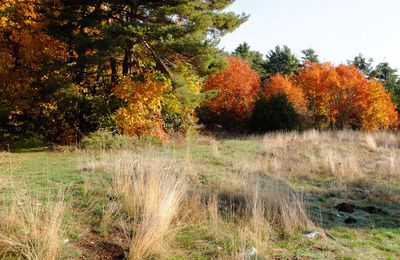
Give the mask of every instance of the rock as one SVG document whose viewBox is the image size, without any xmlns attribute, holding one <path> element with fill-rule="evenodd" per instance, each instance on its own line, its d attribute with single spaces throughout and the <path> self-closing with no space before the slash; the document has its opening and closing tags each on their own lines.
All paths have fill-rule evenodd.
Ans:
<svg viewBox="0 0 400 260">
<path fill-rule="evenodd" d="M 305 236 L 310 239 L 314 239 L 320 236 L 320 233 L 315 231 L 316 232 L 309 232 L 305 233 Z"/>
<path fill-rule="evenodd" d="M 353 224 L 357 223 L 357 220 L 356 219 L 352 217 L 348 217 L 344 222 L 347 224 Z"/>
<path fill-rule="evenodd" d="M 69 243 L 69 239 L 64 239 L 63 242 L 63 244 L 65 244 Z"/>
<path fill-rule="evenodd" d="M 347 203 L 341 203 L 335 206 L 335 208 L 340 212 L 350 213 L 354 213 L 356 208 L 355 206 Z"/>
<path fill-rule="evenodd" d="M 252 247 L 247 249 L 246 249 L 244 253 L 243 252 L 243 257 L 245 260 L 256 259 L 257 252 L 256 248 Z"/>
</svg>

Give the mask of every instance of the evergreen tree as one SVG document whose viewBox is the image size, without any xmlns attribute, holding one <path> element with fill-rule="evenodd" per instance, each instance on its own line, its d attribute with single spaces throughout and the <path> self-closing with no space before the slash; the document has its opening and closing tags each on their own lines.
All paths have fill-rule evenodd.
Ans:
<svg viewBox="0 0 400 260">
<path fill-rule="evenodd" d="M 387 90 L 391 93 L 392 98 L 399 109 L 400 105 L 400 79 L 397 74 L 397 69 L 392 68 L 389 63 L 385 62 L 378 64 L 375 69 L 371 72 L 371 76 L 382 82 Z"/>
<path fill-rule="evenodd" d="M 315 50 L 311 48 L 301 51 L 304 56 L 300 59 L 302 59 L 304 65 L 307 62 L 311 62 L 320 63 L 319 59 L 318 54 L 316 54 Z"/>
<path fill-rule="evenodd" d="M 368 59 L 366 58 L 360 53 L 360 54 L 356 56 L 353 60 L 349 60 L 347 63 L 350 65 L 354 65 L 356 67 L 368 77 L 369 77 L 373 69 L 372 67 L 373 59 L 371 58 Z"/>
<path fill-rule="evenodd" d="M 276 74 L 288 75 L 297 74 L 301 66 L 300 62 L 290 49 L 286 46 L 280 47 L 278 44 L 273 51 L 272 49 L 267 56 L 267 61 L 265 65 L 265 69 L 268 77 L 270 77 Z"/>
<path fill-rule="evenodd" d="M 69 59 L 67 64 L 75 85 L 79 86 L 82 93 L 81 100 L 76 104 L 77 112 L 78 130 L 84 134 L 94 130 L 101 126 L 100 121 L 109 122 L 110 116 L 120 104 L 114 98 L 113 89 L 123 77 L 129 77 L 135 80 L 143 80 L 147 70 L 158 70 L 173 81 L 173 86 L 181 88 L 182 82 L 179 77 L 175 77 L 175 72 L 181 70 L 182 66 L 187 68 L 195 74 L 202 76 L 212 74 L 225 66 L 224 56 L 217 47 L 220 37 L 235 29 L 247 20 L 247 16 L 224 11 L 235 0 L 149 0 L 145 1 L 119 0 L 89 0 L 81 1 L 61 0 L 57 2 L 47 0 L 47 15 L 50 19 L 48 30 L 55 37 L 65 43 L 69 53 Z"/>
<path fill-rule="evenodd" d="M 248 43 L 244 42 L 239 45 L 232 54 L 232 55 L 236 56 L 240 56 L 242 58 L 250 62 L 252 68 L 258 72 L 263 81 L 266 77 L 265 64 L 266 62 L 261 53 L 257 51 L 252 51 L 250 46 Z"/>
<path fill-rule="evenodd" d="M 289 101 L 287 97 L 284 93 L 280 93 L 269 98 L 261 97 L 256 103 L 251 117 L 249 126 L 251 131 L 257 133 L 263 133 L 273 131 L 284 131 L 297 130 L 301 128 L 301 123 L 299 114 L 295 110 L 293 106 Z"/>
</svg>

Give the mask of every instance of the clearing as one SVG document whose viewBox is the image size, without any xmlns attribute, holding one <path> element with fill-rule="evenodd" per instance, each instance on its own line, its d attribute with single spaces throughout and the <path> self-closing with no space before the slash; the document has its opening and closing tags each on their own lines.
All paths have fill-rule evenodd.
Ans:
<svg viewBox="0 0 400 260">
<path fill-rule="evenodd" d="M 200 136 L 193 141 L 170 142 L 164 145 L 111 145 L 106 149 L 62 147 L 56 150 L 0 152 L 0 254 L 7 259 L 16 259 L 21 256 L 31 259 L 239 259 L 400 259 L 400 136 L 392 133 L 366 133 L 349 131 L 333 132 L 308 131 L 303 133 L 279 133 L 258 137 L 235 139 Z"/>
</svg>

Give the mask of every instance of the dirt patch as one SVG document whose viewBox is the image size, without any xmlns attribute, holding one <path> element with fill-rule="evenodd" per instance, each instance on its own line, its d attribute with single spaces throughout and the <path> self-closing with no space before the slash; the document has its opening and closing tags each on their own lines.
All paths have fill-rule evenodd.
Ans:
<svg viewBox="0 0 400 260">
<path fill-rule="evenodd" d="M 368 206 L 366 207 L 362 207 L 359 209 L 370 214 L 381 215 L 387 215 L 387 213 L 380 209 L 376 207 L 372 206 Z"/>
<path fill-rule="evenodd" d="M 348 217 L 344 222 L 347 224 L 356 224 L 357 222 L 357 220 L 356 219 L 352 217 Z"/>
<path fill-rule="evenodd" d="M 337 209 L 340 212 L 350 213 L 354 213 L 356 209 L 357 208 L 353 205 L 346 203 L 341 203 L 337 205 L 333 208 Z"/>
<path fill-rule="evenodd" d="M 247 212 L 246 211 L 246 205 L 247 199 L 245 195 L 235 194 L 225 192 L 223 193 L 218 194 L 218 208 L 220 212 L 234 212 L 236 215 L 241 216 L 245 216 Z"/>
<path fill-rule="evenodd" d="M 94 233 L 89 233 L 83 237 L 78 241 L 74 243 L 74 246 L 78 248 L 82 251 L 82 259 L 107 260 L 114 260 L 125 259 L 126 250 L 120 245 L 109 238 L 105 238 L 98 235 Z"/>
</svg>

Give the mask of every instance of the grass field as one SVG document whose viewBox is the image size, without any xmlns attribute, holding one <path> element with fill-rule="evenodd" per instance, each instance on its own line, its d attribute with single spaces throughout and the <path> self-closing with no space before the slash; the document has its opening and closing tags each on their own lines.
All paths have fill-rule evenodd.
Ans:
<svg viewBox="0 0 400 260">
<path fill-rule="evenodd" d="M 202 136 L 190 141 L 170 142 L 163 145 L 145 145 L 118 147 L 77 149 L 72 147 L 62 147 L 54 151 L 42 150 L 30 150 L 0 153 L 0 255 L 7 259 L 17 259 L 22 256 L 31 259 L 267 259 L 400 259 L 400 136 L 391 133 L 325 132 L 310 131 L 302 133 L 270 134 L 264 137 L 233 139 Z M 246 251 L 258 251 L 252 255 Z"/>
</svg>

